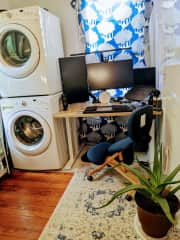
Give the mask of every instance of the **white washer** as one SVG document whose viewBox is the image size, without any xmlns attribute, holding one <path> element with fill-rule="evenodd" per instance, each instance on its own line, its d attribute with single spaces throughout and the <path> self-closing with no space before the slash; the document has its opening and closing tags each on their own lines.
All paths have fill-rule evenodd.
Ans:
<svg viewBox="0 0 180 240">
<path fill-rule="evenodd" d="M 60 94 L 56 94 L 53 96 L 29 97 L 17 98 L 8 98 L 0 100 L 2 114 L 5 132 L 11 155 L 14 168 L 30 170 L 39 170 L 58 169 L 62 168 L 68 159 L 68 152 L 66 138 L 65 128 L 63 120 L 54 121 L 53 114 L 60 110 Z"/>
<path fill-rule="evenodd" d="M 39 7 L 35 6 L 36 7 L 30 7 L 19 9 L 15 9 L 0 13 L 0 97 L 6 97 L 48 95 L 54 94 L 62 90 L 58 59 L 59 58 L 64 56 L 61 35 L 59 18 Z"/>
</svg>

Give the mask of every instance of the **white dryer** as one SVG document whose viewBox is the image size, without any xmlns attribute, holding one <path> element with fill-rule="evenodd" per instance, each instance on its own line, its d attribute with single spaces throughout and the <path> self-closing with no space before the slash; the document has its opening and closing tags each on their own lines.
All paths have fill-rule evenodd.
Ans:
<svg viewBox="0 0 180 240">
<path fill-rule="evenodd" d="M 68 151 L 67 146 L 65 129 L 63 120 L 54 121 L 53 116 L 54 113 L 59 111 L 60 98 L 60 94 L 57 94 L 53 96 L 27 97 L 21 98 L 5 98 L 0 100 L 2 114 L 5 132 L 11 155 L 14 168 L 30 170 L 39 170 L 58 169 L 62 168 L 68 159 Z"/>
<path fill-rule="evenodd" d="M 60 74 L 58 63 L 58 58 L 64 57 L 61 35 L 59 18 L 45 10 L 37 6 L 34 7 L 30 7 L 19 9 L 15 9 L 0 13 L 0 97 L 6 97 L 48 95 L 54 94 L 62 90 Z"/>
</svg>

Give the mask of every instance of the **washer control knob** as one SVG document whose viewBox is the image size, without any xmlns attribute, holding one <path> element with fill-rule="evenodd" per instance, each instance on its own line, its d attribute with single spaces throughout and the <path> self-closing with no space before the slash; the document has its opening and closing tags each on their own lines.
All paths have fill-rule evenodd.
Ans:
<svg viewBox="0 0 180 240">
<path fill-rule="evenodd" d="M 21 105 L 22 103 L 22 106 L 27 106 L 27 102 L 26 101 L 22 101 Z"/>
</svg>

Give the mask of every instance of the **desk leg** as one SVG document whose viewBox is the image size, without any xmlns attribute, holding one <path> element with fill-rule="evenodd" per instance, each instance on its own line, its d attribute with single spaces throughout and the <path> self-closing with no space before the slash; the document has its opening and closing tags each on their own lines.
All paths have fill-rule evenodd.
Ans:
<svg viewBox="0 0 180 240">
<path fill-rule="evenodd" d="M 75 132 L 73 131 L 77 131 L 75 123 L 75 120 L 70 118 L 65 118 L 66 123 L 67 139 L 68 146 L 69 152 L 69 159 L 67 163 L 64 168 L 65 169 L 71 169 L 79 153 L 78 138 Z"/>
</svg>

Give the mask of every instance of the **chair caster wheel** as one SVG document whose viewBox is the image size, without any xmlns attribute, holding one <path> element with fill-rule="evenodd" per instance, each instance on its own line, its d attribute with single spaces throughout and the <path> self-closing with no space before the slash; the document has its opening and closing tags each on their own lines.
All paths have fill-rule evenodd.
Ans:
<svg viewBox="0 0 180 240">
<path fill-rule="evenodd" d="M 125 198 L 126 198 L 127 201 L 131 201 L 132 200 L 132 196 L 127 194 Z"/>
<path fill-rule="evenodd" d="M 93 181 L 93 177 L 91 176 L 87 176 L 87 180 L 89 181 Z"/>
</svg>

